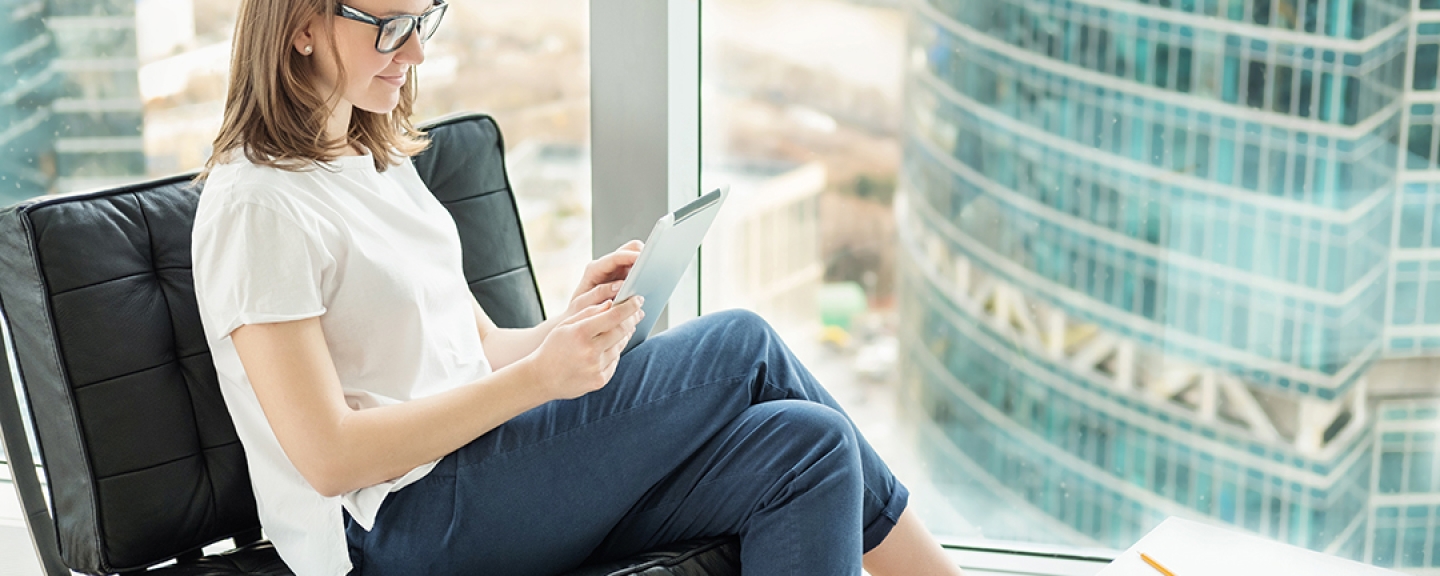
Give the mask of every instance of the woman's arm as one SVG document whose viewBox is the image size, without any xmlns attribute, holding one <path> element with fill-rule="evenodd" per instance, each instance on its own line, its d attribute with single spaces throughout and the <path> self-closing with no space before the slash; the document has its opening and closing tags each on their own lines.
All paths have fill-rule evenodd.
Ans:
<svg viewBox="0 0 1440 576">
<path fill-rule="evenodd" d="M 644 243 L 634 240 L 587 265 L 582 280 L 565 312 L 534 327 L 523 329 L 506 329 L 498 328 L 476 301 L 471 301 L 479 333 L 487 359 L 495 370 L 499 370 L 528 355 L 535 350 L 557 324 L 589 307 L 602 304 L 614 297 L 638 257 Z"/>
<path fill-rule="evenodd" d="M 643 314 L 639 302 L 594 306 L 552 327 L 534 352 L 480 380 L 437 395 L 370 409 L 354 410 L 346 404 L 318 317 L 290 322 L 244 325 L 230 335 L 263 411 L 283 450 L 307 481 L 322 495 L 333 496 L 398 477 L 415 467 L 445 456 L 513 417 L 551 400 L 576 397 L 603 387 L 612 376 L 621 351 Z"/>
<path fill-rule="evenodd" d="M 499 329 L 478 304 L 472 300 L 472 305 L 484 352 L 493 369 L 500 370 L 525 357 L 538 348 L 561 318 L 551 318 L 532 328 L 518 329 Z"/>
</svg>

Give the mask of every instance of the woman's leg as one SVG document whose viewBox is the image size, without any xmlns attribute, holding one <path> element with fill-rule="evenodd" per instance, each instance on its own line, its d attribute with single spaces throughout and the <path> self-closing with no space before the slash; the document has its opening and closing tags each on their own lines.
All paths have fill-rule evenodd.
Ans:
<svg viewBox="0 0 1440 576">
<path fill-rule="evenodd" d="M 903 513 L 894 528 L 879 546 L 865 554 L 863 561 L 866 571 L 875 576 L 962 576 L 962 571 L 953 561 L 946 557 L 941 547 L 912 511 L 908 510 Z"/>
<path fill-rule="evenodd" d="M 664 346 L 670 352 L 702 351 L 692 362 L 700 363 L 712 362 L 721 369 L 738 370 L 760 388 L 755 397 L 757 402 L 772 403 L 777 399 L 797 399 L 824 406 L 837 418 L 834 425 L 846 427 L 856 439 L 863 484 L 861 499 L 861 545 L 856 553 L 872 550 L 885 539 L 907 503 L 908 491 L 897 481 L 830 394 L 795 357 L 763 319 L 747 311 L 725 311 L 688 323 L 667 334 L 688 338 L 687 330 L 704 336 L 689 346 Z M 727 491 L 744 489 L 723 484 L 693 488 L 736 473 L 743 468 L 715 459 L 714 454 L 755 449 L 755 459 L 764 460 L 767 448 L 781 453 L 790 448 L 781 438 L 771 438 L 752 447 L 720 436 L 645 496 L 619 525 L 595 555 L 596 560 L 622 557 L 669 542 L 708 535 L 697 529 L 684 529 L 693 518 L 714 514 L 713 502 L 736 501 L 740 497 Z M 768 556 L 763 545 L 745 546 L 746 572 L 760 566 L 759 557 Z M 731 526 L 717 533 L 746 535 Z M 849 553 L 837 552 L 832 557 L 847 557 Z M 623 366 L 621 371 L 638 365 Z M 757 552 L 752 560 L 751 548 Z"/>
<path fill-rule="evenodd" d="M 796 400 L 777 400 L 751 406 L 667 478 L 656 485 L 629 511 L 592 556 L 592 560 L 612 560 L 676 541 L 725 534 L 739 535 L 741 542 L 741 563 L 746 575 L 858 575 L 861 569 L 863 489 L 858 443 L 845 416 L 819 403 Z"/>
<path fill-rule="evenodd" d="M 559 572 L 579 564 L 607 540 L 613 530 L 654 487 L 671 477 L 731 426 L 746 429 L 745 437 L 764 438 L 780 421 L 757 427 L 758 414 L 736 422 L 753 405 L 776 400 L 805 400 L 839 411 L 839 406 L 789 352 L 773 331 L 752 313 L 730 312 L 706 316 L 666 332 L 626 355 L 608 387 L 574 400 L 553 402 L 515 418 L 448 457 L 426 479 L 389 497 L 372 532 L 350 531 L 362 550 L 364 574 L 479 571 L 502 574 L 541 574 Z M 868 550 L 882 541 L 904 509 L 906 493 L 845 418 L 828 425 L 847 428 L 856 441 L 863 477 L 863 548 Z M 678 531 L 671 540 L 716 534 Z M 753 503 L 738 502 L 727 510 L 749 512 Z M 767 456 L 761 450 L 742 451 Z"/>
</svg>

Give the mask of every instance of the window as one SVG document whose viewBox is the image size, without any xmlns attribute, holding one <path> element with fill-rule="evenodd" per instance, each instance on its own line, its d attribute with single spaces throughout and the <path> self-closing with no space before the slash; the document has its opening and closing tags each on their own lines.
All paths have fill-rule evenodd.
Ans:
<svg viewBox="0 0 1440 576">
<path fill-rule="evenodd" d="M 948 538 L 971 535 L 1123 549 L 1169 514 L 1185 515 L 1386 566 L 1440 568 L 1436 513 L 1422 497 L 1437 490 L 1433 441 L 1414 432 L 1440 408 L 1440 390 L 1409 380 L 1440 352 L 1440 187 L 1434 175 L 1440 144 L 1435 108 L 1436 22 L 1407 2 L 1359 3 L 1342 13 L 1319 1 L 1083 3 L 932 0 L 711 0 L 701 4 L 697 87 L 702 115 L 679 131 L 698 134 L 701 183 L 731 183 L 732 198 L 701 253 L 699 309 L 746 307 L 764 314 L 836 393 L 906 483 L 933 529 Z M 0 59 L 15 72 L 0 77 L 0 162 L 0 203 L 197 169 L 219 123 L 235 2 L 227 0 L 51 0 L 37 13 L 11 7 Z M 511 174 L 547 307 L 560 309 L 591 252 L 589 22 L 585 0 L 455 4 L 420 67 L 422 120 L 465 109 L 493 112 L 507 137 Z"/>
</svg>

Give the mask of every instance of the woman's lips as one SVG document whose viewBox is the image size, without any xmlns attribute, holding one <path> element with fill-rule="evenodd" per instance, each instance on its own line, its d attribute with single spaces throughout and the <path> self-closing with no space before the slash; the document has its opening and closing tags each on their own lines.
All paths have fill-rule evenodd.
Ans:
<svg viewBox="0 0 1440 576">
<path fill-rule="evenodd" d="M 398 87 L 403 86 L 405 82 L 405 75 L 392 76 L 376 76 L 383 81 Z"/>
</svg>

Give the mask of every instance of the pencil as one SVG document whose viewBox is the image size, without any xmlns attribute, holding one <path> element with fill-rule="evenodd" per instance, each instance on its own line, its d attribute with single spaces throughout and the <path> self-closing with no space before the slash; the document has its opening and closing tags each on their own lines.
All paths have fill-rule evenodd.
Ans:
<svg viewBox="0 0 1440 576">
<path fill-rule="evenodd" d="M 1164 567 L 1144 553 L 1140 553 L 1140 556 L 1145 562 L 1165 576 L 1174 576 L 1176 575 Z"/>
</svg>

